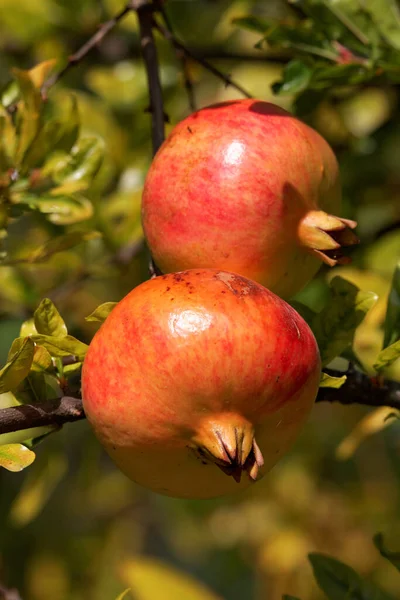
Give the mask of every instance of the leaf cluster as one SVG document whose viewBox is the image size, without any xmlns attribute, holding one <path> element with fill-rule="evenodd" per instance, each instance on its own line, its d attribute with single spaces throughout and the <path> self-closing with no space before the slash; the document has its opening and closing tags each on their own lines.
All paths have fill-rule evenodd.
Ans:
<svg viewBox="0 0 400 600">
<path fill-rule="evenodd" d="M 19 337 L 15 339 L 9 351 L 6 364 L 0 371 L 0 407 L 5 408 L 29 403 L 34 406 L 36 402 L 60 397 L 70 392 L 72 383 L 80 371 L 88 346 L 69 334 L 65 323 L 52 301 L 48 299 L 44 299 L 34 313 L 33 317 L 22 324 Z M 32 463 L 34 458 L 33 452 L 27 453 L 26 448 L 32 448 L 47 435 L 58 427 L 42 427 L 9 434 L 0 435 L 0 465 L 9 470 L 18 470 Z M 64 363 L 65 356 L 69 358 L 68 365 Z"/>
<path fill-rule="evenodd" d="M 400 79 L 400 9 L 394 0 L 369 0 L 362 2 L 347 0 L 296 0 L 290 3 L 293 8 L 291 15 L 281 20 L 260 18 L 252 15 L 233 19 L 236 25 L 262 35 L 255 47 L 259 49 L 267 47 L 275 51 L 281 51 L 289 58 L 280 81 L 274 84 L 273 89 L 277 95 L 297 94 L 296 103 L 298 107 L 313 106 L 326 94 L 343 87 L 364 85 L 370 83 L 398 83 Z"/>
<path fill-rule="evenodd" d="M 61 109 L 58 103 L 44 98 L 41 90 L 47 76 L 54 66 L 54 61 L 46 61 L 29 70 L 13 69 L 13 79 L 0 93 L 0 240 L 6 238 L 8 226 L 26 212 L 37 212 L 54 225 L 71 225 L 88 219 L 93 213 L 93 206 L 86 194 L 103 161 L 104 143 L 100 137 L 81 133 L 80 122 L 76 97 L 71 93 Z M 38 249 L 37 253 L 29 259 L 34 262 L 46 258 L 50 251 Z M 62 245 L 65 249 L 82 240 L 76 234 Z"/>
</svg>

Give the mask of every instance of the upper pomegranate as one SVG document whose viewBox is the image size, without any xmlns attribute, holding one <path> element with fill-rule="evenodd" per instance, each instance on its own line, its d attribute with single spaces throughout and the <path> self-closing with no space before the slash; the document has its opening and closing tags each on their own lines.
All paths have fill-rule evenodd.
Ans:
<svg viewBox="0 0 400 600">
<path fill-rule="evenodd" d="M 230 270 L 257 281 L 282 297 L 289 298 L 303 287 L 316 273 L 322 261 L 332 266 L 349 260 L 341 254 L 341 247 L 357 243 L 358 239 L 352 231 L 357 223 L 331 215 L 340 210 L 341 192 L 337 161 L 329 145 L 318 133 L 278 106 L 261 101 L 248 99 L 213 105 L 196 112 L 178 124 L 158 152 L 147 175 L 143 194 L 142 217 L 145 235 L 156 264 L 164 272 L 203 267 Z"/>
</svg>

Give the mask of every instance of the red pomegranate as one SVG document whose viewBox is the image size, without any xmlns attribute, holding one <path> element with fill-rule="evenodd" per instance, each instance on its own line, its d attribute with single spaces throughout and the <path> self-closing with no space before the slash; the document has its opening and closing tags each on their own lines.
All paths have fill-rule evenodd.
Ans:
<svg viewBox="0 0 400 600">
<path fill-rule="evenodd" d="M 320 359 L 316 342 L 307 324 L 287 303 L 260 285 L 236 274 L 214 270 L 191 270 L 157 277 L 142 284 L 129 293 L 114 309 L 91 342 L 83 367 L 82 390 L 85 412 L 99 439 L 120 469 L 134 481 L 161 494 L 190 498 L 208 498 L 233 493 L 262 477 L 291 446 L 313 405 L 319 385 Z"/>
<path fill-rule="evenodd" d="M 155 261 L 163 273 L 195 268 L 216 268 L 235 272 L 257 281 L 282 297 L 289 298 L 304 286 L 317 271 L 322 261 L 330 265 L 349 261 L 341 254 L 341 246 L 356 244 L 357 238 L 351 230 L 357 223 L 331 215 L 340 210 L 341 194 L 337 161 L 327 142 L 315 131 L 278 106 L 257 100 L 242 100 L 218 104 L 199 110 L 178 124 L 157 153 L 146 178 L 142 204 L 142 219 L 145 236 Z"/>
</svg>

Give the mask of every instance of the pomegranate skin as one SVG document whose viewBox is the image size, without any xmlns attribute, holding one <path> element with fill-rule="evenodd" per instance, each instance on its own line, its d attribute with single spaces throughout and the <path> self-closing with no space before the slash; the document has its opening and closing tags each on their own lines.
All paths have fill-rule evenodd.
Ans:
<svg viewBox="0 0 400 600">
<path fill-rule="evenodd" d="M 158 277 L 142 284 L 129 293 L 113 310 L 92 340 L 84 362 L 82 376 L 82 393 L 85 412 L 97 436 L 113 460 L 129 478 L 158 493 L 176 497 L 206 498 L 229 494 L 245 488 L 268 471 L 293 443 L 313 405 L 319 385 L 320 361 L 316 342 L 307 324 L 288 304 L 260 285 L 235 274 L 211 270 L 192 270 Z"/>
<path fill-rule="evenodd" d="M 195 268 L 215 268 L 235 272 L 258 282 L 282 297 L 289 298 L 303 287 L 317 272 L 322 260 L 331 265 L 344 261 L 340 251 L 341 244 L 350 245 L 359 241 L 351 231 L 356 223 L 326 214 L 340 210 L 341 190 L 337 161 L 328 143 L 315 131 L 278 106 L 257 100 L 248 99 L 217 104 L 200 110 L 177 124 L 158 152 L 147 175 L 142 198 L 142 220 L 145 236 L 156 264 L 163 273 Z"/>
</svg>

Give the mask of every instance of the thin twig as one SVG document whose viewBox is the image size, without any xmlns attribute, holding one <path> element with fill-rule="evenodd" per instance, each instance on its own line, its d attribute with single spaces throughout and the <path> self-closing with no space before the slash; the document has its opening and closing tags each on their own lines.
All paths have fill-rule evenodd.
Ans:
<svg viewBox="0 0 400 600">
<path fill-rule="evenodd" d="M 23 405 L 15 407 L 0 409 L 0 434 L 9 433 L 35 427 L 48 426 L 52 425 L 61 426 L 66 423 L 84 419 L 85 417 L 81 399 L 66 396 L 62 398 L 30 405 Z M 340 389 L 326 388 L 320 388 L 316 402 L 333 402 L 345 405 L 362 405 L 376 408 L 384 406 L 400 410 L 400 383 L 393 381 L 384 381 L 382 385 L 378 385 L 374 380 L 359 371 L 352 370 L 347 373 L 347 381 Z M 340 376 L 345 373 L 335 370 L 329 370 L 329 375 Z"/>
<path fill-rule="evenodd" d="M 153 33 L 153 16 L 154 6 L 145 4 L 137 9 L 137 14 L 139 22 L 140 34 L 140 43 L 147 76 L 150 104 L 150 110 L 152 118 L 152 134 L 153 154 L 155 154 L 163 142 L 165 137 L 165 129 L 164 125 L 165 119 L 163 104 L 162 90 L 159 72 L 158 56 Z"/>
<path fill-rule="evenodd" d="M 190 47 L 190 51 L 198 57 L 203 59 L 223 61 L 251 62 L 258 63 L 262 62 L 269 65 L 274 63 L 286 65 L 294 55 L 289 51 L 269 51 L 269 53 L 258 51 L 258 54 L 227 50 L 218 46 L 206 46 Z"/>
<path fill-rule="evenodd" d="M 188 101 L 191 112 L 195 112 L 197 108 L 194 90 L 194 86 L 191 78 L 190 73 L 188 57 L 184 52 L 184 51 L 178 48 L 170 41 L 175 50 L 176 55 L 178 59 L 181 62 L 183 79 L 188 98 Z M 174 37 L 174 33 L 173 29 L 172 24 L 163 6 L 161 6 L 160 11 L 165 24 L 170 34 Z"/>
<path fill-rule="evenodd" d="M 181 58 L 182 70 L 183 77 L 184 81 L 184 85 L 187 93 L 188 98 L 188 102 L 191 112 L 195 112 L 197 109 L 197 105 L 195 96 L 194 87 L 190 74 L 190 70 L 189 63 L 187 57 L 183 55 Z"/>
<path fill-rule="evenodd" d="M 234 88 L 247 98 L 251 98 L 253 97 L 245 88 L 231 79 L 230 75 L 225 74 L 205 59 L 196 55 L 182 43 L 178 41 L 174 35 L 169 30 L 154 19 L 154 27 L 168 40 L 172 43 L 175 48 L 183 52 L 185 55 L 201 65 L 220 79 L 225 82 L 226 85 Z"/>
<path fill-rule="evenodd" d="M 131 1 L 119 12 L 119 13 L 109 20 L 101 25 L 95 34 L 88 40 L 73 54 L 69 56 L 67 64 L 59 71 L 55 73 L 46 80 L 42 87 L 42 96 L 45 98 L 49 89 L 55 84 L 73 67 L 79 64 L 93 48 L 99 44 L 103 39 L 118 23 L 122 19 L 133 9 Z"/>
<path fill-rule="evenodd" d="M 146 71 L 148 86 L 151 117 L 152 142 L 153 154 L 154 156 L 165 139 L 165 117 L 162 92 L 162 88 L 160 79 L 158 55 L 153 33 L 153 13 L 156 7 L 153 4 L 137 7 L 137 13 L 140 31 L 140 44 Z M 153 260 L 149 251 L 149 271 L 151 278 L 159 271 Z"/>
</svg>

